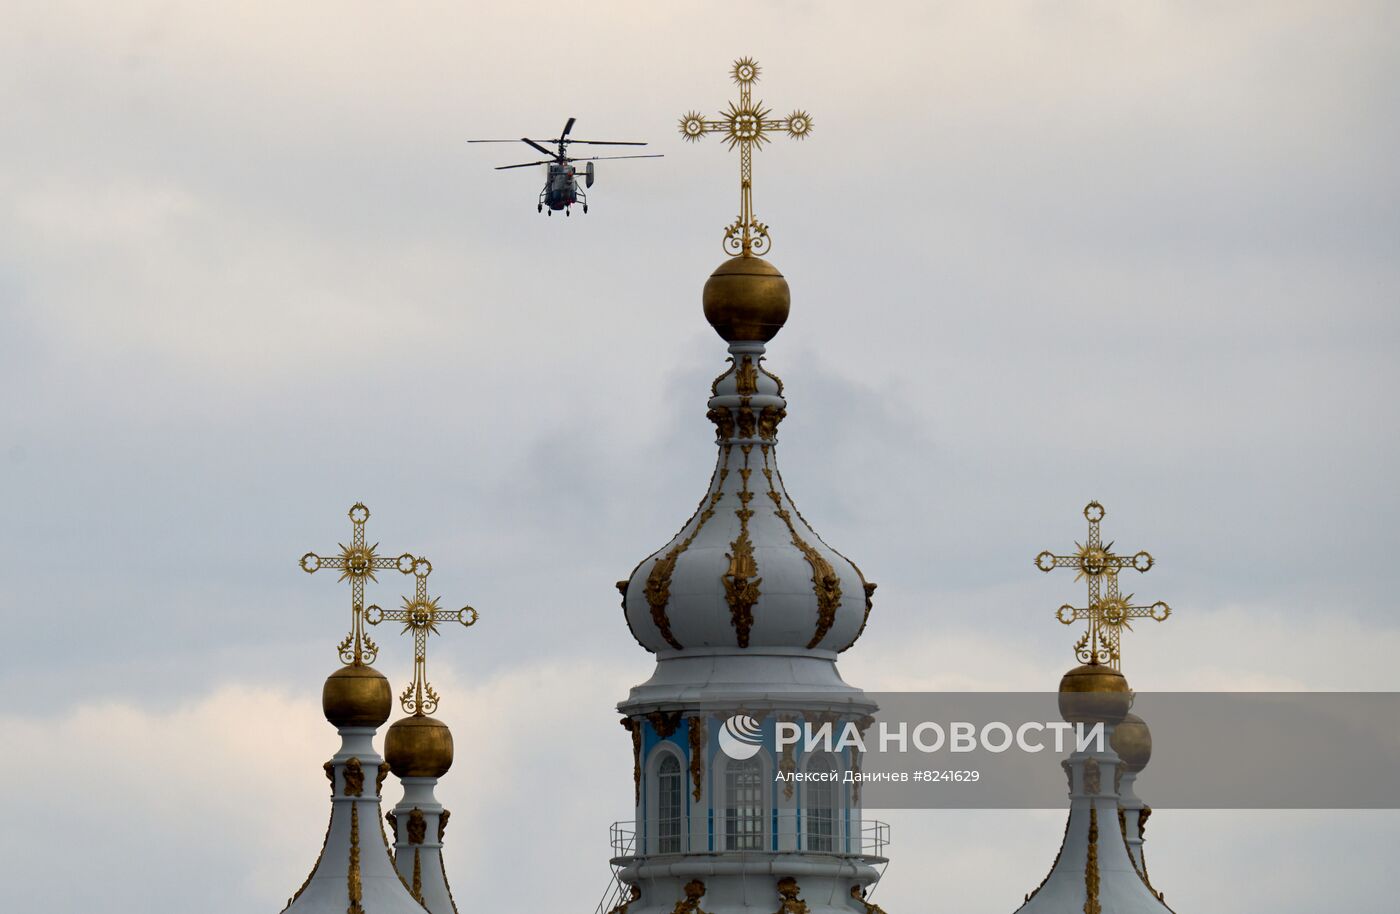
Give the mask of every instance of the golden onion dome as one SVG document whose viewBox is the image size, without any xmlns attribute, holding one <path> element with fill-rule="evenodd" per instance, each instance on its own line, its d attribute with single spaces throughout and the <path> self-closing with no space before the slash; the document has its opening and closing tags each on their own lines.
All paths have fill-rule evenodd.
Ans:
<svg viewBox="0 0 1400 914">
<path fill-rule="evenodd" d="M 782 274 L 767 260 L 750 255 L 729 258 L 714 271 L 705 284 L 703 292 L 704 316 L 720 336 L 728 342 L 768 342 L 781 330 L 789 314 L 790 294 L 788 285 Z"/>
<path fill-rule="evenodd" d="M 327 678 L 323 687 L 322 702 L 324 715 L 328 721 L 338 728 L 351 727 L 378 727 L 388 719 L 392 708 L 392 696 L 388 680 L 371 666 L 358 663 L 339 668 Z"/>
<path fill-rule="evenodd" d="M 1136 715 L 1129 713 L 1114 729 L 1111 739 L 1111 746 L 1119 756 L 1127 770 L 1131 772 L 1140 772 L 1146 767 L 1151 758 L 1152 744 L 1150 730 L 1142 719 Z"/>
<path fill-rule="evenodd" d="M 1104 723 L 1115 725 L 1124 719 L 1131 707 L 1133 695 L 1125 677 L 1118 671 L 1104 664 L 1092 663 L 1073 668 L 1063 676 L 1059 688 L 1059 707 L 1062 717 L 1072 723 Z"/>
<path fill-rule="evenodd" d="M 385 757 L 396 777 L 440 777 L 450 769 L 453 759 L 453 740 L 448 726 L 437 719 L 421 715 L 414 715 L 397 720 L 388 730 L 385 743 Z"/>
</svg>

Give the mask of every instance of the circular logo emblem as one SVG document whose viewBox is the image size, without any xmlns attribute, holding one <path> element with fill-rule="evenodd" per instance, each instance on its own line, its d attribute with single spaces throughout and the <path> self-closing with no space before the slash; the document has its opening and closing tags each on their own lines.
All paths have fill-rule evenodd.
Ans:
<svg viewBox="0 0 1400 914">
<path fill-rule="evenodd" d="M 726 755 L 737 761 L 747 760 L 757 754 L 761 746 L 761 732 L 759 722 L 748 715 L 736 715 L 726 720 L 718 735 L 719 746 Z"/>
</svg>

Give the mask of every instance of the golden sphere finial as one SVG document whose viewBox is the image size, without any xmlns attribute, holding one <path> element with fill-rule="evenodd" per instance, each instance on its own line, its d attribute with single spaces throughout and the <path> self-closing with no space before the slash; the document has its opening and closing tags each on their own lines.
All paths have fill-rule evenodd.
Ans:
<svg viewBox="0 0 1400 914">
<path fill-rule="evenodd" d="M 1063 676 L 1059 688 L 1059 707 L 1062 717 L 1068 722 L 1092 724 L 1102 722 L 1113 726 L 1124 720 L 1132 705 L 1133 694 L 1123 674 L 1105 663 L 1091 662 L 1072 669 Z"/>
<path fill-rule="evenodd" d="M 454 747 L 450 729 L 440 720 L 419 714 L 401 718 L 388 729 L 385 742 L 385 758 L 396 777 L 440 777 L 449 770 L 453 761 Z"/>
<path fill-rule="evenodd" d="M 790 292 L 786 279 L 769 261 L 757 256 L 743 255 L 727 259 L 713 272 L 704 285 L 703 304 L 705 317 L 718 334 L 728 342 L 768 342 L 784 327 L 790 309 Z"/>
<path fill-rule="evenodd" d="M 322 698 L 323 712 L 327 720 L 338 728 L 353 727 L 377 728 L 388 719 L 392 706 L 392 695 L 388 680 L 371 666 L 361 663 L 354 663 L 338 669 L 327 678 L 324 684 Z"/>
<path fill-rule="evenodd" d="M 1128 714 L 1114 729 L 1111 739 L 1111 746 L 1119 756 L 1127 770 L 1131 772 L 1139 772 L 1146 767 L 1151 758 L 1152 746 L 1151 734 L 1145 722 L 1136 714 Z"/>
</svg>

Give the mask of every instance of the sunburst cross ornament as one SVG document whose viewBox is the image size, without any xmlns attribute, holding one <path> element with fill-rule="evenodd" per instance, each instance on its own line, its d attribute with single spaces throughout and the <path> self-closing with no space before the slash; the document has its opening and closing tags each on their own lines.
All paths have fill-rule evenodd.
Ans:
<svg viewBox="0 0 1400 914">
<path fill-rule="evenodd" d="M 1127 567 L 1146 573 L 1155 562 L 1148 552 L 1140 551 L 1130 557 L 1113 553 L 1113 543 L 1103 544 L 1099 525 L 1106 512 L 1102 505 L 1093 500 L 1082 512 L 1089 523 L 1088 537 L 1083 544 L 1076 543 L 1075 555 L 1057 555 L 1049 551 L 1041 552 L 1035 559 L 1036 567 L 1047 573 L 1057 568 L 1073 568 L 1077 570 L 1076 580 L 1088 580 L 1088 607 L 1081 608 L 1066 604 L 1060 607 L 1055 616 L 1067 626 L 1078 620 L 1088 620 L 1088 628 L 1074 648 L 1080 662 L 1106 664 L 1117 670 L 1121 669 L 1121 636 L 1124 629 L 1131 630 L 1131 619 L 1149 618 L 1163 622 L 1172 614 L 1169 605 L 1160 601 L 1148 606 L 1132 605 L 1133 595 L 1121 596 L 1119 588 L 1119 571 Z"/>
<path fill-rule="evenodd" d="M 363 503 L 355 503 L 348 512 L 352 525 L 351 545 L 340 544 L 340 554 L 332 556 L 322 556 L 312 552 L 306 553 L 300 560 L 300 567 L 309 574 L 325 569 L 342 571 L 338 581 L 350 580 L 352 596 L 352 630 L 337 647 L 343 664 L 352 665 L 372 664 L 377 656 L 378 647 L 366 634 L 364 628 L 364 590 L 366 580 L 376 581 L 375 570 L 395 569 L 405 574 L 413 573 L 414 558 L 409 552 L 396 557 L 379 556 L 377 552 L 378 543 L 367 546 L 364 527 L 371 513 Z"/>
<path fill-rule="evenodd" d="M 427 582 L 433 566 L 425 557 L 412 558 L 411 573 L 415 574 L 415 593 L 412 598 L 403 597 L 404 605 L 401 609 L 385 610 L 374 604 L 365 610 L 366 620 L 373 626 L 385 621 L 395 621 L 405 623 L 401 633 L 413 632 L 415 654 L 413 682 L 405 688 L 399 699 L 405 714 L 424 716 L 435 712 L 440 698 L 426 677 L 427 638 L 431 634 L 439 634 L 437 623 L 455 621 L 468 628 L 478 620 L 478 612 L 470 606 L 454 611 L 442 610 L 439 604 L 440 597 L 428 597 Z"/>
<path fill-rule="evenodd" d="M 707 133 L 722 133 L 731 150 L 738 146 L 740 153 L 741 199 L 739 217 L 725 229 L 723 248 L 732 256 L 764 254 L 771 246 L 767 226 L 755 220 L 752 204 L 752 151 L 770 140 L 770 132 L 783 131 L 796 140 L 804 139 L 811 132 L 812 120 L 807 111 L 795 110 L 785 118 L 774 118 L 761 100 L 756 102 L 752 98 L 752 86 L 759 79 L 760 68 L 752 58 L 745 57 L 734 62 L 730 76 L 740 86 L 738 103 L 731 101 L 717 119 L 708 119 L 697 111 L 686 112 L 679 121 L 680 132 L 687 141 L 698 141 Z"/>
</svg>

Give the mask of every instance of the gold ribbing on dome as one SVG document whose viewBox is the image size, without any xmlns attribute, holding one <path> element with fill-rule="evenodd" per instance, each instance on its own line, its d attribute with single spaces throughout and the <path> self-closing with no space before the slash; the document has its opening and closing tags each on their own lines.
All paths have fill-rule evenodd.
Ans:
<svg viewBox="0 0 1400 914">
<path fill-rule="evenodd" d="M 1088 606 L 1080 608 L 1065 603 L 1055 615 L 1066 626 L 1078 620 L 1087 620 L 1088 628 L 1075 646 L 1076 657 L 1088 665 L 1106 664 L 1114 670 L 1121 669 L 1121 636 L 1124 629 L 1131 630 L 1131 619 L 1150 618 L 1160 622 L 1171 616 L 1171 608 L 1164 602 L 1159 601 L 1149 606 L 1132 605 L 1133 595 L 1121 596 L 1119 588 L 1119 571 L 1127 567 L 1146 573 L 1155 562 L 1148 552 L 1140 551 L 1130 557 L 1113 553 L 1113 543 L 1103 544 L 1099 525 L 1106 512 L 1101 504 L 1092 500 L 1082 512 L 1089 523 L 1088 536 L 1083 544 L 1077 543 L 1074 555 L 1057 555 L 1049 551 L 1041 552 L 1035 559 L 1036 566 L 1045 573 L 1061 567 L 1077 569 L 1076 581 L 1087 580 Z"/>
<path fill-rule="evenodd" d="M 322 556 L 310 551 L 300 559 L 300 567 L 309 574 L 325 569 L 342 571 L 338 581 L 350 580 L 352 596 L 352 629 L 337 647 L 343 663 L 357 665 L 373 663 L 377 656 L 378 647 L 366 634 L 364 628 L 364 589 L 366 580 L 376 580 L 375 570 L 396 569 L 405 574 L 413 573 L 413 557 L 409 552 L 396 557 L 381 556 L 376 552 L 378 544 L 367 545 L 364 527 L 371 513 L 363 503 L 355 503 L 348 512 L 352 525 L 352 536 L 350 545 L 340 544 L 340 554 L 332 556 Z"/>
<path fill-rule="evenodd" d="M 733 256 L 761 255 L 771 247 L 768 227 L 755 219 L 752 202 L 752 151 L 770 140 L 770 132 L 783 131 L 796 140 L 804 139 L 812 129 L 812 118 L 806 111 L 799 109 L 782 118 L 774 118 L 761 100 L 756 102 L 752 99 L 752 86 L 759 79 L 760 68 L 755 60 L 745 57 L 734 62 L 730 72 L 739 89 L 738 103 L 731 101 L 717 119 L 709 119 L 697 111 L 689 111 L 680 118 L 679 127 L 681 135 L 689 141 L 698 141 L 707 133 L 722 133 L 730 149 L 738 147 L 740 154 L 740 210 L 738 218 L 724 230 L 723 248 Z"/>
<path fill-rule="evenodd" d="M 468 628 L 478 620 L 478 612 L 469 606 L 456 610 L 442 610 L 439 597 L 428 597 L 427 582 L 433 566 L 425 557 L 412 558 L 410 572 L 415 576 L 415 593 L 412 598 L 403 597 L 403 608 L 387 610 L 375 605 L 365 608 L 364 615 L 369 624 L 377 625 L 384 621 L 403 622 L 401 633 L 413 632 L 415 653 L 413 680 L 400 696 L 400 702 L 405 713 L 416 716 L 435 713 L 440 698 L 427 679 L 426 670 L 427 638 L 431 634 L 438 634 L 438 622 L 455 621 Z"/>
</svg>

